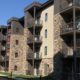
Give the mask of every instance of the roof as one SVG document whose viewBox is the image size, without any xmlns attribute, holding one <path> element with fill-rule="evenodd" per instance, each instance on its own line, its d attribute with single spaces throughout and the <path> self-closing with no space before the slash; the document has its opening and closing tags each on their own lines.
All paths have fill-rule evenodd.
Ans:
<svg viewBox="0 0 80 80">
<path fill-rule="evenodd" d="M 41 7 L 41 3 L 37 2 L 34 2 L 32 3 L 26 7 L 25 6 L 24 11 L 26 11 L 34 7 Z"/>
<path fill-rule="evenodd" d="M 11 17 L 7 22 L 7 23 L 11 23 L 11 21 L 18 21 L 19 18 L 15 17 Z"/>
<path fill-rule="evenodd" d="M 41 5 L 41 9 L 44 9 L 50 5 L 52 5 L 54 2 L 54 0 L 48 0 L 48 1 L 44 3 Z"/>
<path fill-rule="evenodd" d="M 34 2 L 29 5 L 26 7 L 25 6 L 24 12 L 27 11 L 32 8 L 36 6 L 39 10 L 43 10 L 44 9 L 50 5 L 54 3 L 54 0 L 50 0 L 46 1 L 46 2 L 42 4 L 38 2 Z"/>
</svg>

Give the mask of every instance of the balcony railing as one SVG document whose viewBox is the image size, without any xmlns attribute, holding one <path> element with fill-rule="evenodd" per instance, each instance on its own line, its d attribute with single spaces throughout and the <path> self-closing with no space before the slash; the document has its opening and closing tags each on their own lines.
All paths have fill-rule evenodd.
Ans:
<svg viewBox="0 0 80 80">
<path fill-rule="evenodd" d="M 7 36 L 2 34 L 1 36 L 0 34 L 0 41 L 8 39 L 7 38 Z"/>
<path fill-rule="evenodd" d="M 35 52 L 34 55 L 34 59 L 41 59 L 42 58 L 42 54 L 38 52 Z"/>
<path fill-rule="evenodd" d="M 73 56 L 73 43 L 71 41 L 70 45 L 71 43 L 71 47 L 70 48 L 67 44 L 66 46 L 66 43 L 62 43 L 62 52 L 64 56 L 65 57 L 69 56 Z M 76 57 L 80 57 L 80 39 L 76 39 L 76 55 L 75 53 Z"/>
<path fill-rule="evenodd" d="M 40 35 L 34 35 L 36 36 L 32 36 L 28 37 L 27 42 L 29 43 L 33 43 L 33 42 L 37 43 L 41 43 L 42 41 L 42 37 L 38 36 Z"/>
<path fill-rule="evenodd" d="M 73 80 L 74 76 L 75 75 L 72 73 L 63 73 L 62 78 L 62 80 Z M 76 80 L 80 80 L 80 73 L 76 73 L 75 76 L 76 74 Z"/>
<path fill-rule="evenodd" d="M 42 57 L 41 53 L 37 52 L 33 53 L 34 52 L 29 52 L 27 56 L 27 59 L 34 59 L 38 60 L 42 58 Z"/>
<path fill-rule="evenodd" d="M 4 46 L 2 46 L 2 51 L 5 51 L 6 49 L 6 47 Z"/>
<path fill-rule="evenodd" d="M 43 22 L 40 20 L 36 20 L 35 23 L 35 27 L 42 27 Z"/>
<path fill-rule="evenodd" d="M 68 3 L 67 1 L 60 4 L 60 11 L 66 10 L 67 9 L 73 6 L 73 2 Z M 73 0 L 71 0 L 71 1 L 72 1 Z"/>
<path fill-rule="evenodd" d="M 64 0 L 64 1 L 60 3 L 60 11 L 66 10 L 67 9 L 73 6 L 74 5 L 79 7 L 80 5 L 80 0 L 75 0 L 75 3 L 73 3 L 73 0 Z"/>
<path fill-rule="evenodd" d="M 42 27 L 42 22 L 43 21 L 39 20 L 34 21 L 32 18 L 27 24 L 28 29 L 29 28 L 33 28 L 35 25 L 35 29 L 37 27 Z"/>
<path fill-rule="evenodd" d="M 35 53 L 30 49 L 28 49 L 27 55 L 27 59 L 41 59 L 42 58 L 42 54 L 38 52 L 35 52 Z"/>
<path fill-rule="evenodd" d="M 0 61 L 9 61 L 9 56 L 1 56 L 0 54 Z"/>
<path fill-rule="evenodd" d="M 0 61 L 5 61 L 5 57 L 0 55 Z"/>
<path fill-rule="evenodd" d="M 70 46 L 69 48 L 67 44 L 63 42 L 62 45 L 62 52 L 64 56 L 65 57 L 69 56 L 73 56 L 73 50 Z"/>
<path fill-rule="evenodd" d="M 61 34 L 72 32 L 73 32 L 74 28 L 73 27 L 73 22 L 69 22 L 71 23 L 66 23 L 68 24 L 64 23 L 66 24 L 62 23 Z M 80 31 L 80 21 L 76 21 L 75 23 L 76 31 Z"/>
<path fill-rule="evenodd" d="M 6 47 L 8 49 L 10 49 L 10 44 L 7 44 Z"/>
</svg>

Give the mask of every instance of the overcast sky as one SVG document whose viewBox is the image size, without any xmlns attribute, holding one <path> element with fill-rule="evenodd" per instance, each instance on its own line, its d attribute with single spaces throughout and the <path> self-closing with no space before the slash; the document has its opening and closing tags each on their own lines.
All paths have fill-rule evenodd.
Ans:
<svg viewBox="0 0 80 80">
<path fill-rule="evenodd" d="M 7 21 L 9 18 L 14 16 L 15 17 L 20 17 L 24 15 L 24 9 L 26 6 L 34 1 L 38 1 L 42 3 L 43 3 L 48 0 L 0 0 L 0 25 L 6 25 Z"/>
</svg>

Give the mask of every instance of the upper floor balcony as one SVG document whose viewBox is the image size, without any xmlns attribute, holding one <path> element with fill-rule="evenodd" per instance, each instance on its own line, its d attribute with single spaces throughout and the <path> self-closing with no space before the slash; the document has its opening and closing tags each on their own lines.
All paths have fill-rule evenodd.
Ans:
<svg viewBox="0 0 80 80">
<path fill-rule="evenodd" d="M 68 44 L 71 46 L 69 46 L 64 42 L 62 42 L 62 52 L 64 57 L 73 56 L 74 55 L 73 50 L 73 42 L 74 44 L 73 39 L 71 43 Z M 76 57 L 80 57 L 80 37 L 79 40 L 77 37 L 76 39 L 76 55 L 75 53 Z"/>
<path fill-rule="evenodd" d="M 10 44 L 6 44 L 6 49 L 10 49 Z"/>
<path fill-rule="evenodd" d="M 10 36 L 11 32 L 11 29 L 8 29 L 7 32 L 7 36 Z"/>
<path fill-rule="evenodd" d="M 0 41 L 4 41 L 2 40 L 6 41 L 7 37 L 7 36 L 2 34 L 1 36 L 0 34 Z"/>
<path fill-rule="evenodd" d="M 42 37 L 39 35 L 33 35 L 29 37 L 28 36 L 27 43 L 29 44 L 33 44 L 33 42 L 36 43 L 42 43 Z"/>
<path fill-rule="evenodd" d="M 69 72 L 63 72 L 62 75 L 62 80 L 72 80 L 73 74 L 74 73 L 70 73 L 73 71 Z M 80 72 L 76 72 L 76 80 L 80 80 Z"/>
<path fill-rule="evenodd" d="M 3 61 L 5 61 L 5 57 L 0 55 L 0 59 L 1 63 Z"/>
<path fill-rule="evenodd" d="M 36 27 L 34 28 L 42 28 L 42 21 L 40 20 L 36 20 L 36 21 L 32 19 L 27 23 L 28 30 L 29 29 Z"/>
<path fill-rule="evenodd" d="M 34 60 L 32 59 L 37 60 L 41 60 L 42 58 L 42 54 L 38 52 L 35 52 L 35 53 L 32 51 L 28 51 L 27 58 L 29 60 Z"/>
<path fill-rule="evenodd" d="M 73 22 L 69 22 L 71 23 L 62 23 L 61 34 L 62 35 L 69 34 L 73 33 L 74 29 L 73 24 Z M 76 19 L 75 26 L 75 31 L 78 33 L 80 33 L 80 21 L 77 21 Z"/>
<path fill-rule="evenodd" d="M 2 46 L 1 50 L 4 51 L 6 51 L 6 46 Z"/>
<path fill-rule="evenodd" d="M 66 10 L 71 9 L 74 5 L 76 7 L 80 7 L 80 0 L 74 0 L 76 1 L 70 0 L 60 0 L 60 7 L 59 5 L 60 10 L 59 8 L 60 12 L 62 12 Z"/>
<path fill-rule="evenodd" d="M 69 47 L 65 42 L 62 42 L 62 50 L 61 51 L 64 57 L 73 56 L 73 47 Z"/>
</svg>

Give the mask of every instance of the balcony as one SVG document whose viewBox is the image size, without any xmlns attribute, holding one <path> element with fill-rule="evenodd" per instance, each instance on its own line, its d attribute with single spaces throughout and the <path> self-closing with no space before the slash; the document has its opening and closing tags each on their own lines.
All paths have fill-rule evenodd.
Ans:
<svg viewBox="0 0 80 80">
<path fill-rule="evenodd" d="M 33 60 L 31 59 L 38 60 L 42 59 L 42 57 L 40 53 L 38 52 L 35 53 L 31 52 L 33 53 L 28 53 L 27 58 L 29 60 Z M 33 56 L 33 54 L 34 54 L 34 55 Z"/>
<path fill-rule="evenodd" d="M 60 7 L 60 12 L 62 12 L 66 10 L 71 9 L 75 4 L 75 7 L 80 7 L 80 0 L 75 0 L 75 3 L 73 3 L 73 0 L 65 0 L 63 1 L 61 0 L 60 6 L 59 9 Z"/>
<path fill-rule="evenodd" d="M 1 50 L 4 51 L 6 51 L 6 47 L 4 46 L 2 46 Z"/>
<path fill-rule="evenodd" d="M 35 23 L 35 27 L 37 28 L 42 27 L 43 22 L 40 20 L 36 20 Z"/>
<path fill-rule="evenodd" d="M 64 56 L 64 57 L 73 56 L 73 51 L 72 47 L 69 47 L 64 41 L 62 44 L 62 52 Z"/>
<path fill-rule="evenodd" d="M 9 56 L 6 56 L 5 59 L 7 61 L 9 61 Z"/>
<path fill-rule="evenodd" d="M 38 36 L 40 35 L 36 35 L 34 36 L 30 36 L 27 40 L 28 45 L 29 44 L 33 44 L 33 42 L 36 43 L 42 43 L 42 37 Z"/>
<path fill-rule="evenodd" d="M 10 44 L 7 44 L 6 47 L 8 49 L 10 49 Z"/>
<path fill-rule="evenodd" d="M 7 38 L 8 37 L 3 35 L 2 38 L 2 40 L 6 40 Z"/>
<path fill-rule="evenodd" d="M 67 72 L 69 73 L 64 72 L 62 76 L 62 80 L 74 80 L 72 78 L 74 77 L 73 73 L 69 72 L 71 73 Z M 76 74 L 76 80 L 80 80 L 80 73 L 76 73 L 75 76 Z"/>
<path fill-rule="evenodd" d="M 0 61 L 2 62 L 9 61 L 9 56 L 0 56 Z"/>
<path fill-rule="evenodd" d="M 2 34 L 1 36 L 0 34 L 0 41 L 4 41 L 2 40 L 6 41 L 7 40 L 7 36 Z"/>
<path fill-rule="evenodd" d="M 33 51 L 29 49 L 28 52 L 27 59 L 32 60 L 33 59 L 38 60 L 42 59 L 42 57 L 41 53 L 37 52 L 34 53 Z"/>
<path fill-rule="evenodd" d="M 11 32 L 11 29 L 8 29 L 7 34 L 7 36 L 10 36 Z"/>
<path fill-rule="evenodd" d="M 73 26 L 73 22 L 71 22 L 66 24 L 62 23 L 61 34 L 62 35 L 66 34 L 73 33 L 74 29 Z M 80 21 L 76 21 L 75 26 L 76 28 L 76 32 L 79 33 L 80 31 Z"/>
<path fill-rule="evenodd" d="M 38 60 L 41 59 L 42 59 L 42 57 L 41 53 L 37 52 L 35 52 L 34 55 L 34 59 Z"/>
<path fill-rule="evenodd" d="M 27 24 L 28 29 L 30 29 L 34 27 L 35 25 L 35 28 L 42 28 L 42 22 L 43 21 L 39 20 L 34 21 L 32 18 Z"/>
<path fill-rule="evenodd" d="M 0 59 L 1 63 L 3 61 L 5 61 L 5 57 L 0 55 Z"/>
</svg>

